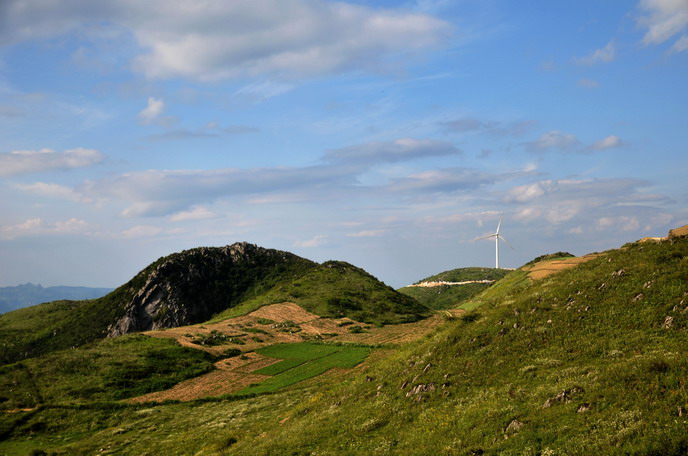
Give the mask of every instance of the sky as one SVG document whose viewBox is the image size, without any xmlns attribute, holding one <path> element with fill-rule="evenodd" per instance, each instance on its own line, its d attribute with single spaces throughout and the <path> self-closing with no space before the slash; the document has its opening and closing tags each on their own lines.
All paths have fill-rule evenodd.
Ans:
<svg viewBox="0 0 688 456">
<path fill-rule="evenodd" d="M 476 239 L 494 232 L 502 216 L 501 233 L 510 243 L 500 249 L 501 267 L 517 267 L 542 254 L 565 250 L 577 255 L 614 248 L 646 236 L 661 236 L 688 220 L 688 0 L 594 1 L 418 0 L 414 1 L 240 0 L 221 2 L 206 0 L 3 0 L 0 4 L 0 286 L 26 284 L 118 287 L 159 257 L 198 246 L 221 246 L 243 241 L 287 251 L 315 261 L 342 260 L 357 265 L 396 288 L 451 268 L 494 265 L 494 241 Z"/>
</svg>

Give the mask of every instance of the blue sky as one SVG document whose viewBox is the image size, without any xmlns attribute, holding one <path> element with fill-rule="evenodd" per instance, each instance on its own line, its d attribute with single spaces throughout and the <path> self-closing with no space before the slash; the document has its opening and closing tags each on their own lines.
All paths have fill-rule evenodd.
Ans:
<svg viewBox="0 0 688 456">
<path fill-rule="evenodd" d="M 333 2 L 322 0 L 151 1 L 117 0 L 5 0 L 0 6 L 0 287 L 30 282 L 52 285 L 119 286 L 159 256 L 198 246 L 218 246 L 243 241 L 289 251 L 319 262 L 334 258 L 357 264 L 395 288 L 450 268 L 494 265 L 494 243 L 474 239 L 492 233 L 503 213 L 502 233 L 514 247 L 501 249 L 501 266 L 517 267 L 539 255 L 561 250 L 579 254 L 608 249 L 688 223 L 688 0 L 670 0 L 553 2 L 549 1 L 447 0 Z"/>
</svg>

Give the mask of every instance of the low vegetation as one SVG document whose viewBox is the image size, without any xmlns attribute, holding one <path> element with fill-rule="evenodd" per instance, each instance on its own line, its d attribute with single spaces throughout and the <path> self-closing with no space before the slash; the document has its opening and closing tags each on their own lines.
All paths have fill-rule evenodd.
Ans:
<svg viewBox="0 0 688 456">
<path fill-rule="evenodd" d="M 430 309 L 439 310 L 454 308 L 459 306 L 467 300 L 488 288 L 493 283 L 468 283 L 460 285 L 439 285 L 428 287 L 411 286 L 402 288 L 397 291 L 413 298 Z M 485 280 L 498 281 L 510 271 L 502 269 L 471 267 L 473 268 L 461 268 L 448 271 L 426 278 L 415 284 L 426 282 L 436 283 L 447 282 L 466 282 L 473 281 L 477 282 Z"/>
<path fill-rule="evenodd" d="M 133 335 L 112 339 L 107 339 L 78 349 L 57 351 L 41 357 L 30 359 L 0 367 L 0 409 L 7 410 L 49 405 L 81 404 L 122 399 L 168 388 L 182 380 L 210 371 L 213 367 L 213 358 L 205 352 L 182 347 L 170 340 L 158 339 L 140 335 Z"/>
<path fill-rule="evenodd" d="M 390 350 L 374 350 L 364 347 L 306 344 L 277 345 L 261 349 L 263 354 L 285 360 L 263 369 L 271 376 L 266 382 L 251 386 L 235 396 L 184 403 L 129 405 L 98 402 L 54 405 L 47 401 L 37 409 L 0 414 L 0 454 L 16 455 L 39 451 L 67 454 L 124 453 L 132 454 L 323 455 L 351 454 L 456 455 L 502 454 L 507 455 L 683 455 L 688 453 L 688 353 L 688 238 L 672 237 L 662 242 L 632 243 L 536 281 L 530 279 L 525 269 L 515 270 L 461 306 L 467 309 L 421 340 Z M 368 354 L 367 362 L 350 372 L 316 377 L 332 359 L 350 368 Z"/>
<path fill-rule="evenodd" d="M 211 321 L 221 321 L 227 318 L 245 314 L 267 304 L 286 302 L 294 302 L 310 312 L 318 315 L 337 318 L 347 317 L 357 321 L 374 324 L 396 324 L 417 321 L 430 315 L 429 309 L 410 297 L 397 292 L 363 270 L 345 262 L 329 261 L 307 271 L 297 280 L 282 283 L 263 294 L 247 300 L 240 305 L 219 314 Z"/>
<path fill-rule="evenodd" d="M 272 376 L 272 378 L 242 390 L 238 394 L 255 394 L 269 392 L 273 392 L 285 387 L 322 374 L 332 368 L 351 368 L 363 361 L 370 352 L 370 348 L 345 345 L 328 345 L 308 343 L 300 343 L 296 344 L 277 344 L 256 351 L 260 354 L 271 357 L 284 359 L 279 362 L 258 370 L 254 373 Z"/>
</svg>

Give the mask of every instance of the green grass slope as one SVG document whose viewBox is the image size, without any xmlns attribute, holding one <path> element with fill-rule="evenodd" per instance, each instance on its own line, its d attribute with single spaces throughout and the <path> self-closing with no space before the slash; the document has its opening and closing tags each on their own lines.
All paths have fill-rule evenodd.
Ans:
<svg viewBox="0 0 688 456">
<path fill-rule="evenodd" d="M 398 292 L 383 283 L 362 269 L 342 261 L 328 261 L 309 270 L 296 280 L 282 282 L 265 293 L 245 301 L 240 305 L 216 316 L 212 321 L 217 321 L 249 312 L 267 304 L 283 302 L 293 302 L 318 315 L 329 317 L 348 317 L 358 321 L 374 324 L 394 324 L 412 322 L 429 316 L 430 310 L 414 299 Z"/>
<path fill-rule="evenodd" d="M 404 287 L 398 290 L 402 294 L 412 297 L 429 308 L 437 310 L 455 308 L 468 299 L 480 293 L 491 285 L 487 283 L 471 283 L 462 285 L 443 285 L 431 287 Z M 451 270 L 426 278 L 418 282 L 459 282 L 489 280 L 498 281 L 510 271 L 502 269 L 471 267 Z"/>
<path fill-rule="evenodd" d="M 80 404 L 118 400 L 168 388 L 182 380 L 208 372 L 213 369 L 213 357 L 205 352 L 180 346 L 172 340 L 153 338 L 141 335 L 129 335 L 118 338 L 101 340 L 80 348 L 53 352 L 41 357 L 29 359 L 0 367 L 0 411 L 40 406 L 48 404 Z"/>
<path fill-rule="evenodd" d="M 0 315 L 0 365 L 5 364 L 59 350 L 80 346 L 106 336 L 108 326 L 124 314 L 124 305 L 129 302 L 145 282 L 146 278 L 163 259 L 159 259 L 146 268 L 129 281 L 102 298 L 78 301 L 56 301 L 16 310 Z"/>
<path fill-rule="evenodd" d="M 682 455 L 688 453 L 688 352 L 688 238 L 671 239 L 660 243 L 632 244 L 536 282 L 527 278 L 524 271 L 514 271 L 473 300 L 476 308 L 420 342 L 399 348 L 393 355 L 358 369 L 352 377 L 339 377 L 307 385 L 298 384 L 279 392 L 251 398 L 153 406 L 46 407 L 36 410 L 2 415 L 6 440 L 0 443 L 0 452 L 23 455 L 37 449 L 67 454 L 93 454 L 103 449 L 122 454 L 146 454 L 154 451 L 175 454 L 282 455 L 394 454 L 405 455 L 466 455 L 489 454 L 522 455 L 578 455 L 603 454 Z"/>
<path fill-rule="evenodd" d="M 505 289 L 485 300 L 481 307 L 417 346 L 401 350 L 396 356 L 369 370 L 364 377 L 298 408 L 284 424 L 267 430 L 267 439 L 252 435 L 231 447 L 238 454 L 288 454 L 292 452 L 330 454 L 581 454 L 634 454 L 683 455 L 688 451 L 688 387 L 688 352 L 688 238 L 655 244 L 634 244 L 529 285 L 516 277 L 511 290 Z"/>
<path fill-rule="evenodd" d="M 204 322 L 221 312 L 220 319 L 246 313 L 263 305 L 277 302 L 294 301 L 316 314 L 327 316 L 346 316 L 364 322 L 383 324 L 415 321 L 428 315 L 430 311 L 413 299 L 398 293 L 361 269 L 342 262 L 328 262 L 321 265 L 289 253 L 243 244 L 242 254 L 228 259 L 227 248 L 201 248 L 189 250 L 158 259 L 125 284 L 106 296 L 98 299 L 83 301 L 59 301 L 26 308 L 0 315 L 0 365 L 84 344 L 106 336 L 111 325 L 125 316 L 127 305 L 151 283 L 160 288 L 174 289 L 168 304 L 164 304 L 153 318 L 158 321 L 181 314 L 187 315 L 185 324 Z"/>
</svg>

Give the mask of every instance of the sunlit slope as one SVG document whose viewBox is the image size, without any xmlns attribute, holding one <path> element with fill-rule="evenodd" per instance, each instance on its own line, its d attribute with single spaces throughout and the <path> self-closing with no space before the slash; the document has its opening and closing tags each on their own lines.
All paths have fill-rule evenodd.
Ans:
<svg viewBox="0 0 688 456">
<path fill-rule="evenodd" d="M 472 267 L 451 270 L 426 278 L 411 286 L 403 287 L 397 291 L 414 298 L 424 305 L 432 309 L 447 309 L 459 306 L 466 300 L 478 294 L 506 275 L 510 271 L 503 269 Z"/>
<path fill-rule="evenodd" d="M 125 284 L 106 296 L 98 299 L 83 301 L 62 301 L 44 304 L 0 315 L 0 365 L 66 348 L 75 347 L 100 338 L 136 332 L 181 326 L 245 314 L 264 305 L 287 301 L 297 303 L 308 310 L 322 316 L 343 317 L 374 324 L 402 323 L 416 321 L 429 315 L 429 310 L 413 299 L 397 292 L 361 269 L 347 263 L 334 261 L 319 264 L 287 252 L 262 248 L 248 243 L 237 243 L 227 247 L 211 248 L 205 247 L 187 250 L 158 259 Z"/>
<path fill-rule="evenodd" d="M 688 240 L 684 238 L 657 243 L 629 245 L 539 281 L 513 281 L 514 291 L 503 290 L 499 299 L 484 300 L 482 306 L 420 345 L 407 349 L 358 378 L 352 385 L 330 392 L 283 415 L 291 418 L 260 436 L 258 430 L 232 445 L 234 454 L 289 454 L 293 451 L 315 451 L 369 454 L 380 452 L 402 454 L 684 454 L 688 448 L 688 392 L 685 381 L 688 376 Z"/>
</svg>

